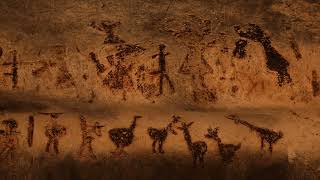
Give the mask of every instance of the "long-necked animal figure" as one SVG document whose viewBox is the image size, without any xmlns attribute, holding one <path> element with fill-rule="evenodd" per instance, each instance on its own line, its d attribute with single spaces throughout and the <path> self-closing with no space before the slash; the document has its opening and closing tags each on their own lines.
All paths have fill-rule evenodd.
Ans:
<svg viewBox="0 0 320 180">
<path fill-rule="evenodd" d="M 283 138 L 283 134 L 281 131 L 277 132 L 270 130 L 266 128 L 263 128 L 255 126 L 243 120 L 240 120 L 239 116 L 233 114 L 231 115 L 224 116 L 227 118 L 233 120 L 236 124 L 240 124 L 239 123 L 249 128 L 250 130 L 255 131 L 260 138 L 261 140 L 261 149 L 265 148 L 264 147 L 264 141 L 266 141 L 269 145 L 269 150 L 271 154 L 273 150 L 273 144 L 277 143 L 279 139 Z"/>
<path fill-rule="evenodd" d="M 175 115 L 171 117 L 174 119 L 164 128 L 159 129 L 150 127 L 147 131 L 150 137 L 153 141 L 152 146 L 153 153 L 156 153 L 156 145 L 158 142 L 158 152 L 160 153 L 164 153 L 163 147 L 163 143 L 164 143 L 168 135 L 168 132 L 170 132 L 175 135 L 177 135 L 176 131 L 174 130 L 172 126 L 178 122 L 179 122 L 180 117 Z"/>
<path fill-rule="evenodd" d="M 189 130 L 189 129 L 193 123 L 194 122 L 191 122 L 187 124 L 183 122 L 181 122 L 182 127 L 178 127 L 178 129 L 183 131 L 184 137 L 188 147 L 188 149 L 191 153 L 193 158 L 193 166 L 196 167 L 197 165 L 197 161 L 199 161 L 199 164 L 202 166 L 200 167 L 204 167 L 204 156 L 207 151 L 207 145 L 204 141 L 200 141 L 192 142 L 191 136 Z"/>
<path fill-rule="evenodd" d="M 124 148 L 124 147 L 128 146 L 133 143 L 132 142 L 134 137 L 134 130 L 136 127 L 136 120 L 143 117 L 141 116 L 136 115 L 135 117 L 134 115 L 134 119 L 131 124 L 129 128 L 116 128 L 109 130 L 109 136 L 112 141 L 116 146 L 116 148 L 115 152 L 112 152 L 116 155 L 120 155 L 124 153 L 125 153 Z"/>
<path fill-rule="evenodd" d="M 219 150 L 220 156 L 221 154 L 222 159 L 225 164 L 228 164 L 232 162 L 234 157 L 236 153 L 241 147 L 241 143 L 237 144 L 238 145 L 230 144 L 226 144 L 222 143 L 222 142 L 218 134 L 219 127 L 218 129 L 218 127 L 214 129 L 210 128 L 207 129 L 208 133 L 209 134 L 205 134 L 205 137 L 211 139 L 215 140 L 217 142 Z"/>
</svg>

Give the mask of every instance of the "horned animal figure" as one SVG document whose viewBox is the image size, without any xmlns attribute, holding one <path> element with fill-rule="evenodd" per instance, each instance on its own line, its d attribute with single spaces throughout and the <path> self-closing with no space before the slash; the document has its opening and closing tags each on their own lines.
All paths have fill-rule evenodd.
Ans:
<svg viewBox="0 0 320 180">
<path fill-rule="evenodd" d="M 209 133 L 204 136 L 207 138 L 212 139 L 216 141 L 218 145 L 220 156 L 221 156 L 224 163 L 227 164 L 231 163 L 232 162 L 234 157 L 236 153 L 241 147 L 241 143 L 237 144 L 238 145 L 230 144 L 226 144 L 222 143 L 222 142 L 218 134 L 219 127 L 218 129 L 218 127 L 214 129 L 210 128 L 207 129 L 208 132 Z"/>
<path fill-rule="evenodd" d="M 207 151 L 207 145 L 204 141 L 200 141 L 192 142 L 191 136 L 189 130 L 189 129 L 193 123 L 194 122 L 191 122 L 187 124 L 183 122 L 181 122 L 182 127 L 178 127 L 178 129 L 183 131 L 184 137 L 188 147 L 188 149 L 191 153 L 193 158 L 193 166 L 196 168 L 198 160 L 201 167 L 204 167 L 204 156 Z"/>
<path fill-rule="evenodd" d="M 266 141 L 269 145 L 269 150 L 271 154 L 273 150 L 273 144 L 277 143 L 279 139 L 283 138 L 283 134 L 281 131 L 277 132 L 270 130 L 266 128 L 263 128 L 255 126 L 245 121 L 241 120 L 240 120 L 239 116 L 232 114 L 233 115 L 224 116 L 227 118 L 232 120 L 237 124 L 241 124 L 249 128 L 250 130 L 255 131 L 260 138 L 261 140 L 261 149 L 265 148 L 264 147 L 264 141 Z"/>
<path fill-rule="evenodd" d="M 134 136 L 134 130 L 136 127 L 136 123 L 137 119 L 142 118 L 142 116 L 134 116 L 134 120 L 132 122 L 130 127 L 128 128 L 116 128 L 109 130 L 109 136 L 112 141 L 116 146 L 116 148 L 115 152 L 112 152 L 116 155 L 120 155 L 126 153 L 124 150 L 124 147 L 126 147 L 132 144 Z"/>
<path fill-rule="evenodd" d="M 176 131 L 174 130 L 172 126 L 178 122 L 179 122 L 180 117 L 175 115 L 171 117 L 174 119 L 164 128 L 158 129 L 150 127 L 147 131 L 150 137 L 153 141 L 152 146 L 153 153 L 156 153 L 156 145 L 158 142 L 158 152 L 160 153 L 164 153 L 163 147 L 163 143 L 164 143 L 168 135 L 168 132 L 170 132 L 175 135 L 177 135 Z"/>
</svg>

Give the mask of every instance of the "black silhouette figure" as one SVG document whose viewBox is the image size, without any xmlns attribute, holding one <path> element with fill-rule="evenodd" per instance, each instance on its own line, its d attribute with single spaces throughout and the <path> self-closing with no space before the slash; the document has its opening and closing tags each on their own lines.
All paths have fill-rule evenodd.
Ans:
<svg viewBox="0 0 320 180">
<path fill-rule="evenodd" d="M 191 136 L 189 132 L 189 129 L 193 122 L 187 124 L 183 122 L 181 122 L 182 127 L 178 127 L 178 129 L 183 131 L 184 137 L 188 147 L 188 149 L 191 153 L 193 158 L 193 166 L 196 167 L 197 165 L 197 161 L 199 161 L 199 164 L 202 166 L 200 167 L 204 167 L 204 156 L 207 151 L 207 145 L 204 141 L 200 141 L 192 142 Z"/>
<path fill-rule="evenodd" d="M 126 154 L 126 152 L 124 150 L 125 147 L 130 145 L 131 144 L 132 144 L 134 136 L 134 130 L 136 127 L 136 123 L 137 119 L 142 118 L 142 116 L 136 116 L 138 115 L 134 116 L 134 119 L 131 124 L 129 128 L 116 128 L 109 130 L 109 136 L 112 141 L 116 146 L 116 150 L 112 153 L 116 155 Z"/>
<path fill-rule="evenodd" d="M 164 143 L 168 135 L 168 132 L 170 132 L 175 135 L 177 135 L 176 131 L 174 130 L 172 126 L 178 122 L 179 122 L 180 117 L 178 116 L 172 116 L 173 120 L 164 128 L 159 129 L 153 128 L 151 127 L 147 130 L 150 137 L 153 141 L 152 146 L 153 153 L 156 153 L 156 145 L 158 142 L 158 152 L 160 153 L 164 153 L 163 147 L 163 143 Z"/>
<path fill-rule="evenodd" d="M 0 130 L 0 138 L 1 144 L 0 155 L 1 159 L 9 160 L 9 157 L 12 161 L 13 160 L 15 156 L 16 150 L 18 143 L 18 139 L 17 135 L 20 133 L 15 130 L 18 128 L 18 125 L 15 119 L 9 119 L 1 121 L 4 126 L 5 124 L 5 128 L 4 130 Z"/>
<path fill-rule="evenodd" d="M 92 125 L 88 125 L 88 124 L 84 116 L 81 115 L 80 118 L 80 123 L 82 134 L 82 143 L 80 147 L 80 151 L 79 153 L 80 157 L 84 156 L 85 149 L 86 150 L 87 150 L 91 159 L 97 159 L 95 154 L 94 154 L 92 146 L 92 142 L 94 141 L 95 137 L 101 137 L 102 135 L 101 129 L 105 126 L 100 125 L 100 123 L 98 122 L 96 122 Z"/>
<path fill-rule="evenodd" d="M 278 83 L 280 87 L 284 84 L 292 82 L 292 80 L 288 71 L 289 62 L 280 54 L 278 53 L 274 47 L 272 47 L 271 41 L 270 39 L 258 25 L 253 24 L 249 24 L 247 29 L 246 31 L 242 31 L 240 26 L 235 26 L 234 28 L 235 30 L 241 37 L 253 40 L 260 43 L 263 47 L 266 55 L 267 61 L 267 67 L 272 71 L 276 71 L 278 75 Z"/>
<path fill-rule="evenodd" d="M 38 114 L 49 115 L 50 115 L 52 122 L 52 124 L 45 127 L 45 135 L 48 139 L 45 150 L 47 152 L 51 152 L 51 148 L 53 145 L 54 152 L 57 154 L 59 154 L 59 139 L 66 135 L 67 131 L 66 132 L 66 127 L 63 126 L 58 124 L 57 123 L 56 121 L 59 116 L 63 114 L 64 113 L 45 113 L 41 112 Z"/>
<path fill-rule="evenodd" d="M 162 95 L 163 93 L 163 83 L 164 77 L 168 82 L 169 86 L 171 90 L 171 92 L 175 92 L 175 90 L 173 84 L 170 79 L 168 75 L 167 76 L 166 67 L 166 61 L 165 57 L 170 54 L 169 53 L 165 53 L 164 51 L 166 47 L 164 44 L 160 44 L 159 47 L 159 54 L 156 54 L 152 56 L 152 59 L 159 57 L 158 62 L 159 60 L 159 70 L 150 73 L 157 76 L 159 73 L 160 78 L 159 85 L 159 95 Z"/>
<path fill-rule="evenodd" d="M 237 124 L 239 124 L 239 123 L 249 128 L 250 130 L 255 131 L 260 138 L 261 140 L 261 149 L 265 148 L 264 147 L 264 141 L 266 141 L 269 145 L 269 152 L 272 153 L 273 149 L 273 144 L 277 143 L 279 139 L 283 138 L 283 134 L 281 131 L 277 132 L 270 130 L 266 128 L 263 128 L 255 126 L 245 121 L 241 120 L 240 119 L 237 115 L 229 115 L 225 117 L 232 120 Z"/>
<path fill-rule="evenodd" d="M 224 163 L 227 164 L 231 163 L 232 162 L 234 157 L 236 153 L 241 147 L 241 143 L 237 144 L 238 145 L 230 144 L 226 144 L 222 143 L 222 142 L 219 136 L 218 135 L 218 128 L 213 129 L 211 128 L 207 128 L 208 134 L 205 135 L 206 138 L 212 139 L 216 141 L 218 145 L 220 156 L 221 156 Z"/>
<path fill-rule="evenodd" d="M 12 62 L 6 62 L 2 64 L 5 66 L 10 65 L 12 66 L 11 71 L 10 73 L 4 73 L 5 76 L 11 76 L 12 78 L 12 88 L 16 88 L 17 87 L 18 79 L 18 68 L 17 55 L 17 51 L 15 50 L 11 52 L 12 56 Z"/>
</svg>

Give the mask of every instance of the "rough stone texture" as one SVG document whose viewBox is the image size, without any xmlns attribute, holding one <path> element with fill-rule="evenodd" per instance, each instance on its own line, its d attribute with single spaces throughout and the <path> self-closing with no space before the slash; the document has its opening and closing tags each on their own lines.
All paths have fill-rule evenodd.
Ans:
<svg viewBox="0 0 320 180">
<path fill-rule="evenodd" d="M 203 138 L 209 126 L 220 126 L 222 139 L 227 143 L 242 143 L 239 156 L 232 168 L 222 168 L 225 173 L 216 174 L 217 177 L 226 178 L 255 179 L 263 177 L 270 179 L 318 179 L 320 171 L 320 160 L 319 80 L 318 76 L 320 69 L 320 2 L 316 0 L 124 0 L 1 0 L 0 4 L 0 101 L 1 119 L 17 118 L 19 135 L 19 153 L 10 166 L 3 160 L 1 164 L 10 177 L 12 173 L 22 177 L 30 166 L 35 170 L 29 174 L 31 179 L 40 174 L 39 179 L 47 179 L 48 174 L 63 172 L 56 163 L 60 163 L 69 168 L 76 163 L 74 171 L 79 173 L 79 177 L 65 176 L 66 179 L 94 178 L 119 179 L 133 178 L 148 179 L 152 178 L 165 179 L 166 175 L 154 177 L 157 172 L 170 171 L 173 179 L 197 178 L 182 172 L 190 170 L 192 162 L 181 133 L 176 136 L 170 136 L 166 145 L 168 156 L 152 165 L 157 157 L 152 155 L 146 130 L 149 127 L 161 127 L 168 123 L 172 114 L 181 115 L 183 122 L 195 121 L 190 134 L 194 140 L 205 140 L 209 146 L 206 158 L 209 165 L 196 173 L 203 179 L 209 179 L 216 176 L 207 169 L 214 169 L 221 172 L 217 150 L 214 143 Z M 77 154 L 81 141 L 79 122 L 79 114 L 84 114 L 92 121 L 96 119 L 107 124 L 102 137 L 93 142 L 93 147 L 98 154 L 97 167 L 92 172 L 107 168 L 111 175 L 100 173 L 83 173 L 87 165 L 77 161 Z M 135 114 L 143 116 L 141 122 L 137 122 L 136 139 L 128 149 L 128 153 L 136 155 L 128 165 L 120 160 L 110 158 L 110 151 L 114 149 L 107 135 L 107 130 L 117 127 L 125 127 Z M 45 124 L 51 121 L 37 112 L 64 112 L 58 119 L 67 129 L 67 134 L 61 138 L 59 149 L 61 153 L 59 161 L 49 155 L 44 156 L 52 170 L 44 171 L 48 165 L 39 165 L 47 140 L 44 134 Z M 271 157 L 267 152 L 260 152 L 259 141 L 254 134 L 228 120 L 223 115 L 236 113 L 251 123 L 261 127 L 282 131 L 284 136 L 275 147 Z M 122 176 L 110 165 L 103 164 L 108 158 L 117 168 L 143 166 L 144 177 L 138 170 L 129 170 Z M 33 146 L 29 148 L 27 140 L 28 128 L 27 122 L 30 115 L 34 116 L 34 132 Z M 175 159 L 169 158 L 177 153 L 187 160 L 174 165 Z M 236 43 L 240 39 L 248 43 L 237 50 Z M 163 93 L 159 94 L 160 77 L 163 77 Z M 164 59 L 165 68 L 159 67 L 159 56 Z M 160 43 L 166 46 L 163 52 L 158 51 Z M 238 30 L 249 32 L 252 34 L 241 35 Z M 235 50 L 246 54 L 243 56 L 234 54 Z M 173 92 L 166 78 L 172 82 Z M 6 171 L 8 167 L 18 171 Z M 172 168 L 177 168 L 176 177 L 174 172 Z M 252 25 L 257 28 L 249 30 Z"/>
</svg>

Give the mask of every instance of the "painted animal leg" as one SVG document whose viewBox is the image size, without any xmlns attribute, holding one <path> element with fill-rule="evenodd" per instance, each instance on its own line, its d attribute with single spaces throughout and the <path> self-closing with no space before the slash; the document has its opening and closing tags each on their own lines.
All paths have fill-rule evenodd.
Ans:
<svg viewBox="0 0 320 180">
<path fill-rule="evenodd" d="M 164 153 L 163 146 L 163 141 L 159 141 L 159 148 L 158 146 L 159 153 Z"/>
<path fill-rule="evenodd" d="M 261 138 L 261 151 L 264 147 L 264 140 L 265 139 Z"/>
<path fill-rule="evenodd" d="M 48 142 L 47 142 L 45 151 L 48 152 L 50 151 L 50 147 L 53 141 L 53 139 L 51 138 L 49 138 Z"/>
<path fill-rule="evenodd" d="M 59 149 L 58 148 L 59 144 L 58 139 L 54 139 L 54 150 L 56 154 L 59 154 Z"/>
<path fill-rule="evenodd" d="M 200 154 L 199 160 L 202 168 L 204 168 L 204 154 L 202 154 L 201 156 Z"/>
<path fill-rule="evenodd" d="M 152 147 L 153 153 L 156 153 L 156 148 L 155 150 L 156 142 L 158 141 L 154 140 L 152 144 Z"/>
<path fill-rule="evenodd" d="M 80 147 L 79 157 L 80 156 L 84 155 L 83 154 L 84 149 L 85 145 L 85 143 L 83 141 Z"/>
<path fill-rule="evenodd" d="M 196 167 L 197 165 L 197 158 L 194 154 L 193 156 L 193 167 Z"/>
<path fill-rule="evenodd" d="M 271 154 L 273 150 L 272 143 L 269 143 L 269 151 Z"/>
</svg>

